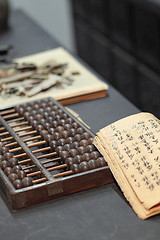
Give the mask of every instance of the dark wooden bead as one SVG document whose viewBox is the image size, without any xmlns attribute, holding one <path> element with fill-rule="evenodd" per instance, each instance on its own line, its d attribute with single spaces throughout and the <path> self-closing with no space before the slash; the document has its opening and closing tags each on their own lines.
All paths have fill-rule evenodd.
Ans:
<svg viewBox="0 0 160 240">
<path fill-rule="evenodd" d="M 37 113 L 42 115 L 44 113 L 44 109 L 42 108 L 41 108 L 37 111 L 39 112 Z"/>
<path fill-rule="evenodd" d="M 81 127 L 80 126 L 77 130 L 77 134 L 83 134 L 84 133 L 84 129 Z"/>
<path fill-rule="evenodd" d="M 65 124 L 64 127 L 64 129 L 68 131 L 69 130 L 73 127 L 69 124 Z"/>
<path fill-rule="evenodd" d="M 0 142 L 0 150 L 1 152 L 1 148 L 4 147 L 4 143 Z"/>
<path fill-rule="evenodd" d="M 42 118 L 38 123 L 42 125 L 44 125 L 46 123 L 46 119 Z"/>
<path fill-rule="evenodd" d="M 44 140 L 49 143 L 53 140 L 53 136 L 54 135 L 48 134 L 44 136 Z"/>
<path fill-rule="evenodd" d="M 31 106 L 27 106 L 25 110 L 25 111 L 30 112 L 32 111 L 32 107 Z"/>
<path fill-rule="evenodd" d="M 46 108 L 47 106 L 48 105 L 44 102 L 42 102 L 41 105 L 42 108 Z"/>
<path fill-rule="evenodd" d="M 82 135 L 82 138 L 87 140 L 91 137 L 89 133 L 88 132 L 84 132 Z"/>
<path fill-rule="evenodd" d="M 51 127 L 52 128 L 48 129 L 49 134 L 53 135 L 55 133 L 55 129 Z"/>
<path fill-rule="evenodd" d="M 68 151 L 64 151 L 60 152 L 59 156 L 60 156 L 63 162 L 65 162 L 65 161 L 69 156 L 69 155 Z"/>
<path fill-rule="evenodd" d="M 76 134 L 74 137 L 76 141 L 80 142 L 82 139 L 82 138 L 80 134 Z"/>
<path fill-rule="evenodd" d="M 5 160 L 8 160 L 13 157 L 13 154 L 9 152 L 8 152 L 3 155 L 3 156 Z"/>
<path fill-rule="evenodd" d="M 64 146 L 66 144 L 66 140 L 62 138 L 58 140 L 57 145 L 60 146 Z"/>
<path fill-rule="evenodd" d="M 13 167 L 13 171 L 17 174 L 18 172 L 22 170 L 22 167 L 19 165 L 17 165 Z"/>
<path fill-rule="evenodd" d="M 54 119 L 52 116 L 49 116 L 47 119 L 49 123 L 52 123 Z"/>
<path fill-rule="evenodd" d="M 66 139 L 66 143 L 71 144 L 74 142 L 74 138 L 73 137 L 69 137 Z"/>
<path fill-rule="evenodd" d="M 69 153 L 71 157 L 76 157 L 74 156 L 78 155 L 78 151 L 75 149 L 71 149 L 70 148 Z"/>
<path fill-rule="evenodd" d="M 59 110 L 58 109 L 58 106 L 55 105 L 51 108 L 55 111 Z"/>
<path fill-rule="evenodd" d="M 92 152 L 91 153 L 91 157 L 92 159 L 96 159 L 100 157 L 101 156 L 99 152 L 98 151 L 94 151 Z"/>
<path fill-rule="evenodd" d="M 81 172 L 81 170 L 78 164 L 72 164 L 70 168 L 73 172 L 74 173 L 76 174 Z"/>
<path fill-rule="evenodd" d="M 66 119 L 66 123 L 71 124 L 73 123 L 73 119 L 69 117 L 69 118 Z"/>
<path fill-rule="evenodd" d="M 33 120 L 31 124 L 33 128 L 36 128 L 38 124 L 38 121 L 37 120 Z"/>
<path fill-rule="evenodd" d="M 73 142 L 71 145 L 71 147 L 77 149 L 79 146 L 79 142 Z"/>
<path fill-rule="evenodd" d="M 28 121 L 31 125 L 34 119 L 33 115 L 32 117 L 31 115 L 28 119 Z"/>
<path fill-rule="evenodd" d="M 3 170 L 8 167 L 10 166 L 9 162 L 5 160 L 4 160 L 0 162 L 0 166 Z"/>
<path fill-rule="evenodd" d="M 25 112 L 23 116 L 27 119 L 30 117 L 30 113 L 29 112 Z"/>
<path fill-rule="evenodd" d="M 61 118 L 60 115 L 56 115 L 55 117 L 55 121 L 56 120 L 59 122 Z"/>
<path fill-rule="evenodd" d="M 79 148 L 77 149 L 80 155 L 81 153 L 81 155 L 84 154 L 86 152 L 86 148 L 83 146 L 79 146 L 81 147 L 77 147 Z"/>
<path fill-rule="evenodd" d="M 55 149 L 57 146 L 57 141 L 53 140 L 49 143 L 50 148 L 51 146 L 52 151 L 55 151 Z"/>
<path fill-rule="evenodd" d="M 35 118 L 36 118 L 37 121 L 39 121 L 44 117 L 40 114 L 37 114 Z"/>
<path fill-rule="evenodd" d="M 56 112 L 55 111 L 51 111 L 49 115 L 54 119 L 56 115 Z"/>
<path fill-rule="evenodd" d="M 80 141 L 80 146 L 82 146 L 86 147 L 88 145 L 88 141 L 85 139 L 84 139 Z"/>
<path fill-rule="evenodd" d="M 69 130 L 69 136 L 74 137 L 76 134 L 76 129 L 72 128 Z"/>
<path fill-rule="evenodd" d="M 97 160 L 98 167 L 102 167 L 107 165 L 107 164 L 103 157 L 99 157 Z"/>
<path fill-rule="evenodd" d="M 94 159 L 92 159 L 89 161 L 88 162 L 89 169 L 96 169 L 98 166 L 97 161 Z"/>
<path fill-rule="evenodd" d="M 8 152 L 9 152 L 9 149 L 8 148 L 4 146 L 4 147 L 1 148 L 0 151 L 2 155 L 3 155 Z"/>
<path fill-rule="evenodd" d="M 90 153 L 96 150 L 94 146 L 95 145 L 90 145 L 86 146 L 86 150 L 89 154 Z"/>
<path fill-rule="evenodd" d="M 17 189 L 21 189 L 23 187 L 22 182 L 20 179 L 16 179 L 13 183 L 14 187 Z"/>
<path fill-rule="evenodd" d="M 60 125 L 63 126 L 64 126 L 66 122 L 65 119 L 61 119 L 59 122 Z"/>
<path fill-rule="evenodd" d="M 59 125 L 58 121 L 54 120 L 52 123 L 53 127 L 55 128 Z"/>
<path fill-rule="evenodd" d="M 40 135 L 44 138 L 48 133 L 48 131 L 46 130 L 42 130 L 40 133 Z"/>
<path fill-rule="evenodd" d="M 62 116 L 62 118 L 66 120 L 68 117 L 69 116 L 65 113 L 63 113 Z"/>
<path fill-rule="evenodd" d="M 34 117 L 35 115 L 36 117 L 37 112 L 38 111 L 34 110 L 29 114 Z"/>
<path fill-rule="evenodd" d="M 4 172 L 7 176 L 14 172 L 13 170 L 14 169 L 10 167 L 6 167 L 4 170 Z"/>
<path fill-rule="evenodd" d="M 88 161 L 92 158 L 91 157 L 89 153 L 85 153 L 82 155 L 83 161 Z"/>
<path fill-rule="evenodd" d="M 33 108 L 34 110 L 38 110 L 39 108 L 39 104 L 34 104 Z"/>
<path fill-rule="evenodd" d="M 53 107 L 54 103 L 51 101 L 49 101 L 48 104 L 49 107 Z"/>
<path fill-rule="evenodd" d="M 22 170 L 18 172 L 17 175 L 20 180 L 22 180 L 25 176 L 26 178 L 26 173 Z"/>
<path fill-rule="evenodd" d="M 74 158 L 74 160 L 76 164 L 80 164 L 83 160 L 82 155 L 76 155 Z"/>
<path fill-rule="evenodd" d="M 71 149 L 71 145 L 69 144 L 65 144 L 64 146 L 64 150 L 69 151 Z"/>
<path fill-rule="evenodd" d="M 79 165 L 79 169 L 80 168 L 82 172 L 90 170 L 89 169 L 88 162 L 84 161 L 85 162 L 81 162 Z"/>
<path fill-rule="evenodd" d="M 43 129 L 44 131 L 44 129 L 43 125 L 39 124 L 36 126 L 36 130 L 39 132 L 41 132 Z"/>
<path fill-rule="evenodd" d="M 75 163 L 74 159 L 71 157 L 70 157 L 66 159 L 65 162 L 67 165 L 70 170 L 71 165 Z"/>
<path fill-rule="evenodd" d="M 0 155 L 0 162 L 4 160 L 5 160 L 3 156 L 4 155 Z"/>
<path fill-rule="evenodd" d="M 61 134 L 59 132 L 55 132 L 53 135 L 53 139 L 57 141 L 61 138 Z"/>
<path fill-rule="evenodd" d="M 18 177 L 16 173 L 10 173 L 12 174 L 8 175 L 9 180 L 12 182 L 14 182 L 17 178 L 18 180 Z"/>
<path fill-rule="evenodd" d="M 19 107 L 17 110 L 20 116 L 23 116 L 25 111 L 24 107 Z"/>
<path fill-rule="evenodd" d="M 55 151 L 58 153 L 62 152 L 63 150 L 64 152 L 64 147 L 63 146 L 59 146 L 57 147 L 56 147 Z"/>
<path fill-rule="evenodd" d="M 63 114 L 64 113 L 62 109 L 59 109 L 57 112 L 58 115 L 62 116 Z"/>
<path fill-rule="evenodd" d="M 72 128 L 77 129 L 79 128 L 79 124 L 77 122 L 73 122 L 72 124 Z"/>
<path fill-rule="evenodd" d="M 64 131 L 64 127 L 60 126 L 59 125 L 56 129 L 56 131 L 61 133 L 62 132 Z"/>
<path fill-rule="evenodd" d="M 89 138 L 88 140 L 88 144 L 93 144 L 93 138 Z"/>
<path fill-rule="evenodd" d="M 49 114 L 52 110 L 52 109 L 49 105 L 46 109 L 46 110 Z"/>
<path fill-rule="evenodd" d="M 61 132 L 61 136 L 65 139 L 67 139 L 69 135 L 68 131 L 65 130 Z"/>
<path fill-rule="evenodd" d="M 23 177 L 22 183 L 23 187 L 29 187 L 29 186 L 33 185 L 32 179 L 29 177 L 25 177 L 24 179 Z"/>
<path fill-rule="evenodd" d="M 47 131 L 48 130 L 52 127 L 52 124 L 48 122 L 47 121 L 44 125 L 44 127 Z"/>
<path fill-rule="evenodd" d="M 43 114 L 43 118 L 46 119 L 48 118 L 49 114 L 49 113 L 45 111 Z"/>
<path fill-rule="evenodd" d="M 13 167 L 17 165 L 18 165 L 18 160 L 17 159 L 13 157 L 14 158 L 9 159 L 9 161 L 8 161 L 11 167 Z"/>
</svg>

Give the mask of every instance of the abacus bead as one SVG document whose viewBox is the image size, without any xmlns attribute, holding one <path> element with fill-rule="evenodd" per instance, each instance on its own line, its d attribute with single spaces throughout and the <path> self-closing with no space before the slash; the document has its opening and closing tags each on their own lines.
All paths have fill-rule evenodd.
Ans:
<svg viewBox="0 0 160 240">
<path fill-rule="evenodd" d="M 54 105 L 53 108 L 54 111 L 57 111 L 58 110 L 58 106 Z"/>
<path fill-rule="evenodd" d="M 27 106 L 25 110 L 25 111 L 30 112 L 32 111 L 32 107 L 31 106 Z"/>
<path fill-rule="evenodd" d="M 62 116 L 63 112 L 64 113 L 62 109 L 60 109 L 57 111 L 58 115 Z"/>
<path fill-rule="evenodd" d="M 18 178 L 22 180 L 25 176 L 26 178 L 26 173 L 22 170 L 17 173 Z"/>
<path fill-rule="evenodd" d="M 0 162 L 0 166 L 3 170 L 8 167 L 10 166 L 9 162 L 5 160 L 4 160 Z"/>
<path fill-rule="evenodd" d="M 64 150 L 69 151 L 71 149 L 71 145 L 69 144 L 65 144 L 64 146 Z"/>
<path fill-rule="evenodd" d="M 46 130 L 42 130 L 40 133 L 40 135 L 44 138 L 48 133 L 48 131 Z"/>
<path fill-rule="evenodd" d="M 79 125 L 77 122 L 73 122 L 72 125 L 73 128 L 78 129 Z"/>
<path fill-rule="evenodd" d="M 79 169 L 80 168 L 82 172 L 90 170 L 89 169 L 88 162 L 84 161 L 85 162 L 81 162 L 79 165 Z"/>
<path fill-rule="evenodd" d="M 14 187 L 17 189 L 21 189 L 23 187 L 22 182 L 20 179 L 16 179 L 13 183 Z"/>
<path fill-rule="evenodd" d="M 59 122 L 60 125 L 64 126 L 65 124 L 65 119 L 61 119 Z"/>
<path fill-rule="evenodd" d="M 37 120 L 33 120 L 31 126 L 32 124 L 33 128 L 36 128 L 37 124 L 38 126 L 38 121 Z"/>
<path fill-rule="evenodd" d="M 25 112 L 24 115 L 25 118 L 28 119 L 30 115 L 30 113 L 29 112 Z"/>
<path fill-rule="evenodd" d="M 80 164 L 83 160 L 81 155 L 76 155 L 74 158 L 75 163 Z"/>
<path fill-rule="evenodd" d="M 46 123 L 46 119 L 42 118 L 38 123 L 42 125 L 44 125 Z"/>
<path fill-rule="evenodd" d="M 88 140 L 88 144 L 93 144 L 93 138 L 89 138 Z"/>
<path fill-rule="evenodd" d="M 78 151 L 75 149 L 71 149 L 70 148 L 69 153 L 71 157 L 76 157 L 74 156 L 78 155 Z"/>
<path fill-rule="evenodd" d="M 54 118 L 55 118 L 56 114 L 55 111 L 51 111 L 50 114 L 51 117 Z"/>
<path fill-rule="evenodd" d="M 37 114 L 36 110 L 33 110 L 30 114 L 32 115 L 30 116 L 35 116 Z"/>
<path fill-rule="evenodd" d="M 94 159 L 92 159 L 89 161 L 88 162 L 89 169 L 94 169 L 98 167 L 97 161 Z"/>
<path fill-rule="evenodd" d="M 4 160 L 8 160 L 13 157 L 13 154 L 9 152 L 6 153 L 2 156 L 6 159 Z"/>
<path fill-rule="evenodd" d="M 4 143 L 0 142 L 0 151 L 3 146 L 4 148 Z"/>
<path fill-rule="evenodd" d="M 44 112 L 43 115 L 44 118 L 47 119 L 49 115 L 49 113 L 48 112 Z"/>
<path fill-rule="evenodd" d="M 79 147 L 79 143 L 78 142 L 74 142 L 71 144 L 72 148 L 78 149 L 77 148 Z"/>
<path fill-rule="evenodd" d="M 44 102 L 42 102 L 41 105 L 42 108 L 46 108 L 47 104 Z"/>
<path fill-rule="evenodd" d="M 55 151 L 58 153 L 62 152 L 64 150 L 63 146 L 59 146 L 57 147 L 56 147 Z"/>
<path fill-rule="evenodd" d="M 76 134 L 74 137 L 76 141 L 80 142 L 81 140 L 82 139 L 80 134 Z"/>
<path fill-rule="evenodd" d="M 52 123 L 53 127 L 55 128 L 59 125 L 58 121 L 54 120 Z"/>
<path fill-rule="evenodd" d="M 57 141 L 61 138 L 61 134 L 59 132 L 55 132 L 53 135 L 53 139 Z"/>
<path fill-rule="evenodd" d="M 79 134 L 83 134 L 84 133 L 84 129 L 81 127 L 80 126 L 77 130 L 78 135 Z"/>
<path fill-rule="evenodd" d="M 75 162 L 73 158 L 71 157 L 70 157 L 66 159 L 65 162 L 67 164 L 68 168 L 70 168 L 72 164 L 76 163 Z"/>
<path fill-rule="evenodd" d="M 93 151 L 91 154 L 91 158 L 94 159 L 96 159 L 100 157 L 100 153 L 97 151 Z"/>
<path fill-rule="evenodd" d="M 61 134 L 63 138 L 67 139 L 69 135 L 68 133 L 69 132 L 65 130 L 61 132 Z"/>
<path fill-rule="evenodd" d="M 60 146 L 64 146 L 66 144 L 66 140 L 62 138 L 58 140 L 57 145 Z"/>
<path fill-rule="evenodd" d="M 102 167 L 107 165 L 107 164 L 103 157 L 99 157 L 97 160 L 98 167 Z"/>
<path fill-rule="evenodd" d="M 51 112 L 52 110 L 52 108 L 48 106 L 46 109 L 47 112 Z"/>
<path fill-rule="evenodd" d="M 49 101 L 48 104 L 48 106 L 52 107 L 53 106 L 53 102 L 51 101 Z"/>
<path fill-rule="evenodd" d="M 89 133 L 88 132 L 84 132 L 82 135 L 82 138 L 87 140 L 91 137 Z"/>
<path fill-rule="evenodd" d="M 3 155 L 0 155 L 0 162 L 4 160 L 4 159 Z"/>
<path fill-rule="evenodd" d="M 44 130 L 44 129 L 43 125 L 39 124 L 38 124 L 36 128 L 37 131 L 40 132 L 43 130 Z"/>
<path fill-rule="evenodd" d="M 64 129 L 68 131 L 69 130 L 72 128 L 70 124 L 65 124 L 64 127 Z"/>
<path fill-rule="evenodd" d="M 53 140 L 53 136 L 50 134 L 48 134 L 44 136 L 44 140 L 48 142 L 51 142 Z"/>
<path fill-rule="evenodd" d="M 6 152 L 9 152 L 8 148 L 4 146 L 4 147 L 1 148 L 1 152 L 3 156 Z"/>
<path fill-rule="evenodd" d="M 74 137 L 76 134 L 76 130 L 73 128 L 72 127 L 69 131 L 69 136 Z"/>
<path fill-rule="evenodd" d="M 83 161 L 88 161 L 92 158 L 91 157 L 89 153 L 85 153 L 82 155 Z"/>
<path fill-rule="evenodd" d="M 34 118 L 35 117 L 31 116 L 28 118 L 28 122 L 31 123 L 33 122 Z"/>
<path fill-rule="evenodd" d="M 32 179 L 29 177 L 25 177 L 24 179 L 23 177 L 22 184 L 23 187 L 28 187 L 32 185 L 33 185 Z"/>
<path fill-rule="evenodd" d="M 73 173 L 77 174 L 75 173 L 80 173 L 81 171 L 81 169 L 80 169 L 78 164 L 72 164 L 71 167 L 70 167 L 73 172 Z"/>
<path fill-rule="evenodd" d="M 39 105 L 38 104 L 34 104 L 33 108 L 34 110 L 38 110 L 39 109 Z"/>
<path fill-rule="evenodd" d="M 48 130 L 49 134 L 53 135 L 55 133 L 55 129 L 51 127 L 51 128 Z"/>
<path fill-rule="evenodd" d="M 86 148 L 83 146 L 79 146 L 81 147 L 77 147 L 79 148 L 77 149 L 80 155 L 81 153 L 81 155 L 84 154 L 86 152 Z"/>
<path fill-rule="evenodd" d="M 50 129 L 52 125 L 50 124 L 52 123 L 47 122 L 44 124 L 44 128 L 47 130 Z"/>
<path fill-rule="evenodd" d="M 86 150 L 89 154 L 90 153 L 92 152 L 96 150 L 95 149 L 94 145 L 89 145 L 87 147 L 86 145 Z"/>
<path fill-rule="evenodd" d="M 64 163 L 65 161 L 69 156 L 69 153 L 66 151 L 62 151 L 62 153 L 61 151 L 59 155 L 63 161 Z"/>
<path fill-rule="evenodd" d="M 60 121 L 61 118 L 60 115 L 56 115 L 55 120 Z"/>
<path fill-rule="evenodd" d="M 4 170 L 4 172 L 7 176 L 11 174 L 12 172 L 13 174 L 13 168 L 10 167 L 6 167 Z"/>
<path fill-rule="evenodd" d="M 73 123 L 73 119 L 69 117 L 69 118 L 66 119 L 66 123 L 71 124 Z"/>
<path fill-rule="evenodd" d="M 44 111 L 43 108 L 41 108 L 38 110 L 38 114 L 43 114 Z"/>
<path fill-rule="evenodd" d="M 74 142 L 74 138 L 73 137 L 69 137 L 66 139 L 66 143 L 71 144 Z"/>
<path fill-rule="evenodd" d="M 88 141 L 84 139 L 80 141 L 80 146 L 82 146 L 86 147 L 88 145 Z"/>
<path fill-rule="evenodd" d="M 43 118 L 41 114 L 37 114 L 36 116 L 36 120 L 39 121 Z"/>
<path fill-rule="evenodd" d="M 17 109 L 18 112 L 21 117 L 23 115 L 25 111 L 23 107 L 19 107 L 19 109 Z"/>
<path fill-rule="evenodd" d="M 8 177 L 11 182 L 14 182 L 17 178 L 18 180 L 18 177 L 16 173 L 11 173 Z"/>
<path fill-rule="evenodd" d="M 22 170 L 22 167 L 19 165 L 17 165 L 13 167 L 13 171 L 17 174 L 18 172 Z"/>
<path fill-rule="evenodd" d="M 66 120 L 68 117 L 69 116 L 65 113 L 63 113 L 62 116 L 62 118 Z"/>
<path fill-rule="evenodd" d="M 11 167 L 13 167 L 17 165 L 18 165 L 18 160 L 17 159 L 13 157 L 14 158 L 9 159 L 9 161 L 8 161 Z"/>
<path fill-rule="evenodd" d="M 50 146 L 52 150 L 56 150 L 55 149 L 57 146 L 57 141 L 53 140 L 49 143 L 49 147 Z"/>
<path fill-rule="evenodd" d="M 47 119 L 49 123 L 52 123 L 53 119 L 53 117 L 49 116 Z"/>
<path fill-rule="evenodd" d="M 62 126 L 58 126 L 56 129 L 56 131 L 61 133 L 62 131 L 63 133 L 64 129 Z"/>
</svg>

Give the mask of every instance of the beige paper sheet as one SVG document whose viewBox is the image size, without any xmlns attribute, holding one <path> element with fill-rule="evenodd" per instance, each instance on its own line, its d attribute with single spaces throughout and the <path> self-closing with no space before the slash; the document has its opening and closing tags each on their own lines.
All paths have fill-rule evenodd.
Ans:
<svg viewBox="0 0 160 240">
<path fill-rule="evenodd" d="M 76 71 L 80 72 L 80 75 L 74 75 L 73 77 L 75 80 L 72 85 L 65 87 L 54 87 L 44 92 L 40 93 L 33 97 L 27 97 L 11 96 L 6 99 L 2 99 L 4 98 L 0 97 L 0 103 L 1 107 L 24 102 L 30 100 L 34 100 L 40 98 L 48 97 L 52 97 L 58 100 L 64 99 L 81 95 L 100 91 L 104 90 L 108 91 L 108 85 L 100 80 L 83 66 L 73 57 L 66 51 L 62 48 L 58 48 L 51 50 L 21 58 L 19 59 L 14 60 L 19 63 L 34 63 L 38 65 L 40 65 L 44 63 L 49 60 L 56 60 L 57 63 L 68 63 L 68 67 L 66 71 L 66 75 Z"/>
</svg>

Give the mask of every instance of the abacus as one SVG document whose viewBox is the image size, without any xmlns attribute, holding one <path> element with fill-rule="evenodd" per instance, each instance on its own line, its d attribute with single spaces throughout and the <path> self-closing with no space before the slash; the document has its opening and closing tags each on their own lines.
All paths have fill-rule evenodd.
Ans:
<svg viewBox="0 0 160 240">
<path fill-rule="evenodd" d="M 37 203 L 83 190 L 113 182 L 113 177 L 104 159 L 95 147 L 92 142 L 94 135 L 83 123 L 76 118 L 59 103 L 51 98 L 46 98 L 6 108 L 0 110 L 0 187 L 7 199 L 13 209 L 17 209 Z"/>
</svg>

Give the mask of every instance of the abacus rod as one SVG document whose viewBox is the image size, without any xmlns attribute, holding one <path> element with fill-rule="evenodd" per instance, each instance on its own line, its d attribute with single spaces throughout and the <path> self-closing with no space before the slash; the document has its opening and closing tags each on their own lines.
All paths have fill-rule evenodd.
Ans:
<svg viewBox="0 0 160 240">
<path fill-rule="evenodd" d="M 41 161 L 42 164 L 46 164 L 52 162 L 54 162 L 61 159 L 60 157 L 56 157 L 58 158 L 46 159 Z M 29 166 L 24 166 L 23 169 L 24 170 L 37 166 L 35 165 L 31 165 Z M 27 162 L 30 162 L 32 160 L 30 159 L 26 159 L 29 160 L 30 160 L 30 161 Z M 22 164 L 20 162 L 17 163 Z"/>
<path fill-rule="evenodd" d="M 48 157 L 53 156 L 57 154 L 56 152 L 52 152 L 52 153 L 45 154 L 40 156 L 37 156 L 37 159 L 40 159 Z M 31 159 L 24 159 L 26 160 L 22 160 L 17 163 L 22 164 L 23 164 L 27 163 L 31 161 Z M 43 161 L 42 159 L 41 163 Z M 57 159 L 58 160 L 61 158 Z"/>
<path fill-rule="evenodd" d="M 29 148 L 37 146 L 42 145 L 46 143 L 45 139 L 44 141 L 32 143 L 32 144 L 27 145 L 28 148 L 29 146 Z M 14 148 L 9 150 L 10 153 L 13 153 L 17 151 L 22 150 L 22 147 L 17 147 L 19 148 Z"/>
<path fill-rule="evenodd" d="M 20 118 L 15 119 L 17 118 L 9 120 L 8 119 L 7 123 L 10 123 L 19 121 L 24 120 L 24 117 L 20 117 Z"/>
<path fill-rule="evenodd" d="M 1 143 L 2 142 L 8 141 L 14 139 L 12 136 L 7 138 L 1 139 Z"/>
<path fill-rule="evenodd" d="M 49 150 L 52 148 L 49 147 L 45 147 L 47 148 L 44 148 L 32 151 L 32 153 L 37 153 Z M 14 158 L 17 158 L 22 157 L 28 155 L 25 153 L 20 153 L 22 154 L 14 155 Z"/>
<path fill-rule="evenodd" d="M 67 164 L 63 164 L 63 165 L 54 166 L 54 167 L 47 168 L 47 171 L 50 171 L 48 172 L 52 171 L 65 168 L 66 166 L 67 168 Z M 30 177 L 38 175 L 42 173 L 41 171 L 38 171 L 34 172 L 27 174 L 28 177 Z"/>
<path fill-rule="evenodd" d="M 6 120 L 16 117 L 20 116 L 19 115 L 18 113 L 15 113 L 13 114 L 8 115 L 2 117 L 4 118 L 2 119 Z"/>
<path fill-rule="evenodd" d="M 55 178 L 68 175 L 73 174 L 73 171 L 71 170 L 57 174 L 53 175 L 54 179 Z"/>
<path fill-rule="evenodd" d="M 32 183 L 35 184 L 45 181 L 47 181 L 47 178 L 45 177 L 35 180 L 33 180 Z"/>
<path fill-rule="evenodd" d="M 39 135 L 38 136 L 32 137 L 31 138 L 23 139 L 23 142 L 26 142 L 36 140 L 42 137 Z M 19 144 L 16 142 L 11 142 L 13 143 L 5 144 L 6 148 L 7 147 L 13 146 Z"/>
<path fill-rule="evenodd" d="M 20 126 L 26 125 L 30 122 L 27 121 L 26 121 L 12 125 L 10 125 L 12 128 Z"/>
<path fill-rule="evenodd" d="M 30 135 L 37 133 L 37 131 L 35 130 L 32 131 L 24 133 L 17 135 L 20 137 L 22 137 Z"/>
<path fill-rule="evenodd" d="M 15 111 L 15 109 L 13 108 L 11 109 L 0 112 L 1 117 L 3 115 L 4 115 L 12 113 L 16 112 Z"/>
<path fill-rule="evenodd" d="M 26 127 L 14 130 L 14 132 L 17 132 L 15 133 L 19 132 L 32 129 L 32 126 L 28 126 Z"/>
</svg>

